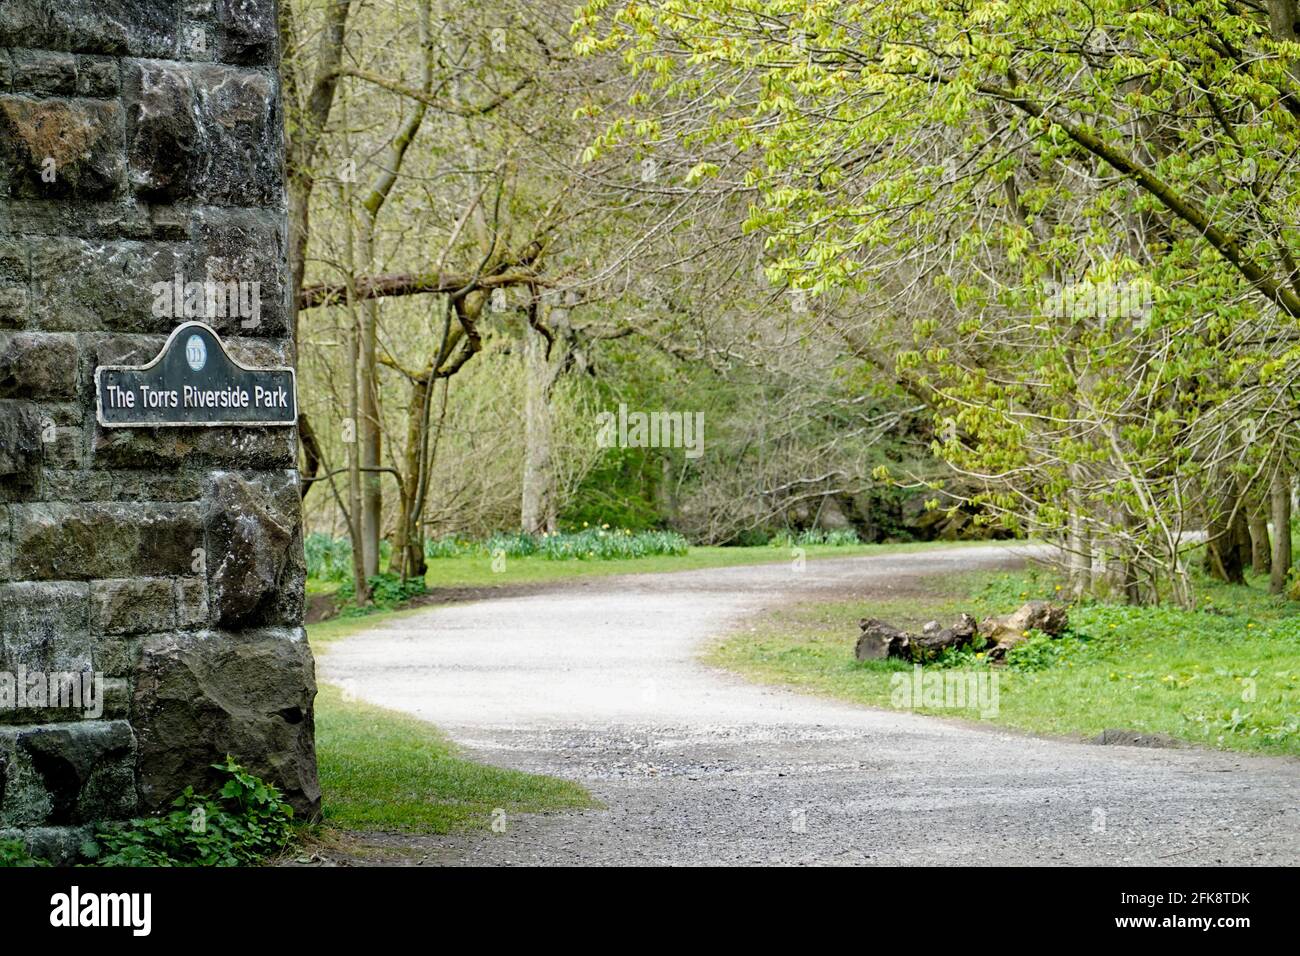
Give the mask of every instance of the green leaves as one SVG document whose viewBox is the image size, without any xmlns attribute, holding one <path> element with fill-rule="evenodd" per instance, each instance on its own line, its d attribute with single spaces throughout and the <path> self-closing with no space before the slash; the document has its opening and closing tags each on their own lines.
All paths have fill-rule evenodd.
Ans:
<svg viewBox="0 0 1300 956">
<path fill-rule="evenodd" d="M 136 819 L 123 824 L 111 824 L 84 845 L 81 854 L 98 866 L 250 866 L 285 848 L 291 838 L 292 808 L 282 800 L 280 790 L 246 771 L 228 755 L 225 762 L 212 766 L 227 777 L 214 797 L 197 796 L 190 786 L 172 803 L 173 810 L 163 815 Z"/>
</svg>

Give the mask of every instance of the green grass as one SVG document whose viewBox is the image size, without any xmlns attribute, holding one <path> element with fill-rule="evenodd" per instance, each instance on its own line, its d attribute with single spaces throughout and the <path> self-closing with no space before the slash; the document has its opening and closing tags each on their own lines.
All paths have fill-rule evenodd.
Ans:
<svg viewBox="0 0 1300 956">
<path fill-rule="evenodd" d="M 1091 604 L 1070 609 L 1072 634 L 1065 640 L 1036 642 L 1011 666 L 999 669 L 999 712 L 990 722 L 1026 731 L 1071 737 L 1090 737 L 1110 728 L 1165 734 L 1209 748 L 1300 755 L 1300 604 L 1269 596 L 1260 581 L 1245 589 L 1202 581 L 1203 607 L 1198 611 Z M 775 612 L 749 632 L 728 637 L 710 650 L 709 661 L 755 679 L 877 707 L 891 707 L 891 678 L 912 666 L 898 661 L 856 662 L 852 656 L 860 617 L 876 617 L 912 629 L 933 618 L 946 623 L 963 609 L 982 617 L 1014 610 L 1024 599 L 1056 596 L 1055 580 L 1045 574 L 984 574 L 932 580 L 932 593 L 894 599 L 798 605 Z M 987 668 L 983 658 L 970 653 L 948 663 L 975 669 Z M 917 708 L 920 713 L 980 719 L 970 711 Z"/>
<path fill-rule="evenodd" d="M 653 573 L 766 563 L 782 563 L 792 560 L 791 549 L 781 547 L 757 546 L 753 547 L 690 547 L 685 555 L 662 555 L 594 561 L 556 560 L 538 556 L 508 558 L 494 569 L 492 557 L 485 555 L 464 555 L 430 560 L 426 581 L 428 588 L 481 587 L 552 582 L 574 578 L 636 573 Z M 836 557 L 851 557 L 889 552 L 902 553 L 940 547 L 955 547 L 986 544 L 991 542 L 917 542 L 904 544 L 810 545 L 803 548 L 808 560 Z M 309 579 L 308 593 L 331 593 L 338 588 L 338 583 Z"/>
<path fill-rule="evenodd" d="M 419 719 L 357 701 L 347 701 L 337 687 L 322 685 L 316 704 L 316 736 L 325 825 L 343 829 L 443 833 L 462 828 L 488 828 L 497 809 L 511 815 L 593 806 L 591 798 L 582 787 L 570 781 L 497 768 L 461 758 L 454 747 L 435 727 Z"/>
</svg>

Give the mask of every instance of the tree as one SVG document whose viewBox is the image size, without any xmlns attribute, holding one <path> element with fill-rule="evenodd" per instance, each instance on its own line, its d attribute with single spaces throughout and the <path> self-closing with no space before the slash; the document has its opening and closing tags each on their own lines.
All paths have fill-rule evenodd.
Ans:
<svg viewBox="0 0 1300 956">
<path fill-rule="evenodd" d="M 1200 510 L 1214 526 L 1238 524 L 1241 490 L 1258 483 L 1262 465 L 1250 451 L 1294 420 L 1300 283 L 1290 211 L 1300 199 L 1290 165 L 1300 143 L 1294 22 L 1285 9 L 1203 0 L 1168 9 L 1113 2 L 952 5 L 931 0 L 887 4 L 665 0 L 654 3 L 592 3 L 581 14 L 581 52 L 622 54 L 641 84 L 596 146 L 672 139 L 700 151 L 725 144 L 750 167 L 742 187 L 758 194 L 746 227 L 763 233 L 778 256 L 770 272 L 813 295 L 851 291 L 873 340 L 896 344 L 898 380 L 915 386 L 937 416 L 937 453 L 980 492 L 970 498 L 1005 521 L 1063 542 L 1077 591 L 1117 589 L 1130 599 L 1193 601 L 1183 555 L 1196 544 L 1187 527 Z M 654 90 L 680 100 L 669 124 L 641 109 Z M 1240 436 L 1245 419 L 1256 425 L 1250 443 Z"/>
</svg>

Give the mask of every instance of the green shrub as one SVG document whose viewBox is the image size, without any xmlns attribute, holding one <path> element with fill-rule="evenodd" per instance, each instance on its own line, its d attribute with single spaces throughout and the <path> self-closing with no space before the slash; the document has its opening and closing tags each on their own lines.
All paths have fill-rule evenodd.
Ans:
<svg viewBox="0 0 1300 956">
<path fill-rule="evenodd" d="M 357 608 L 354 603 L 355 589 L 353 581 L 349 578 L 339 586 L 336 596 L 344 614 L 369 613 L 374 611 L 390 609 L 426 592 L 427 588 L 425 581 L 421 578 L 412 578 L 404 581 L 400 576 L 389 573 L 381 573 L 367 578 L 371 596 L 371 605 L 365 608 Z"/>
<path fill-rule="evenodd" d="M 611 560 L 663 555 L 680 556 L 687 554 L 689 543 L 681 534 L 664 531 L 649 531 L 633 532 L 628 529 L 613 529 L 604 526 L 569 532 L 535 535 L 520 532 L 495 534 L 484 540 L 473 542 L 451 536 L 426 541 L 425 554 L 428 559 L 456 557 L 475 554 L 492 558 L 501 553 L 508 558 L 539 556 L 549 560 Z"/>
<path fill-rule="evenodd" d="M 304 543 L 308 576 L 321 581 L 348 581 L 352 574 L 352 549 L 350 541 L 346 538 L 334 539 L 327 533 L 315 532 L 306 536 Z"/>
<path fill-rule="evenodd" d="M 861 540 L 855 531 L 848 529 L 829 531 L 813 528 L 795 534 L 789 530 L 783 530 L 772 536 L 768 543 L 773 547 L 781 548 L 819 546 L 845 547 L 860 544 Z"/>
<path fill-rule="evenodd" d="M 448 535 L 435 539 L 426 539 L 424 550 L 426 559 L 450 558 L 473 552 L 474 548 L 472 543 L 461 539 L 455 535 Z"/>
<path fill-rule="evenodd" d="M 197 796 L 190 787 L 172 803 L 173 809 L 166 814 L 110 825 L 81 847 L 83 855 L 99 866 L 242 866 L 254 864 L 283 849 L 290 842 L 292 811 L 277 788 L 248 773 L 229 756 L 224 764 L 212 765 L 228 777 L 218 792 L 211 796 Z"/>
<path fill-rule="evenodd" d="M 689 551 L 689 542 L 680 534 L 664 531 L 652 531 L 633 533 L 628 530 L 613 530 L 604 527 L 585 529 L 581 531 L 543 536 L 540 540 L 538 553 L 548 560 L 613 560 L 665 555 L 682 556 Z"/>
<path fill-rule="evenodd" d="M 490 556 L 495 556 L 498 552 L 503 553 L 508 558 L 516 558 L 527 557 L 537 553 L 539 549 L 539 537 L 519 532 L 514 533 L 495 533 L 480 545 L 481 551 Z"/>
<path fill-rule="evenodd" d="M 1088 637 L 1068 631 L 1055 639 L 1040 631 L 1031 630 L 1026 640 L 1008 650 L 1006 654 L 1006 665 L 1010 670 L 1024 672 L 1039 671 L 1076 662 L 1085 657 L 1088 649 Z"/>
<path fill-rule="evenodd" d="M 0 868 L 21 867 L 42 867 L 50 865 L 45 861 L 31 856 L 23 840 L 0 840 Z"/>
</svg>

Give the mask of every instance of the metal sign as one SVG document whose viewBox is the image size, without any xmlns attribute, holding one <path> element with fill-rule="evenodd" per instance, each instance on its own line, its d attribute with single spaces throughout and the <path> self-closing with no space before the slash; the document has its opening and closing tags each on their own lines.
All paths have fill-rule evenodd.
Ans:
<svg viewBox="0 0 1300 956">
<path fill-rule="evenodd" d="M 215 331 L 202 322 L 187 322 L 175 329 L 156 358 L 145 366 L 99 366 L 95 373 L 98 421 L 102 427 L 247 426 L 284 426 L 297 424 L 296 374 L 291 367 L 247 368 L 229 356 Z"/>
</svg>

